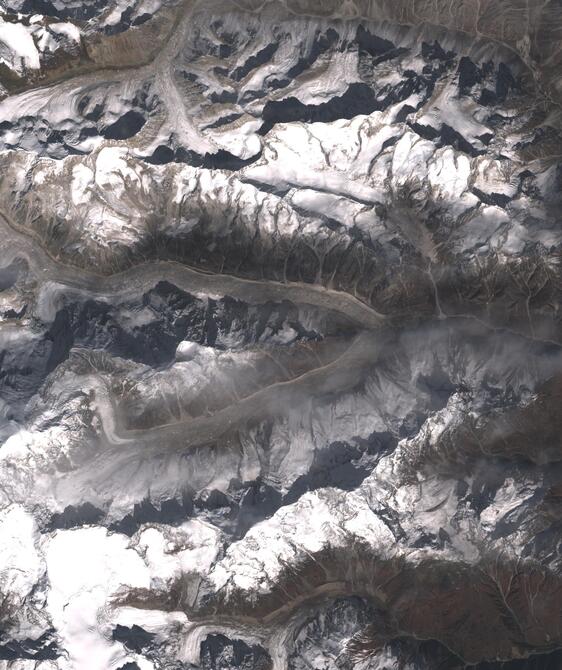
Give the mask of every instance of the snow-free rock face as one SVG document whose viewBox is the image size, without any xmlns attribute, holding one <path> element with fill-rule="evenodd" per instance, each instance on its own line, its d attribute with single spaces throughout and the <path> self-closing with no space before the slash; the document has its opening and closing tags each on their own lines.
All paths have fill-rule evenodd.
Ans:
<svg viewBox="0 0 562 670">
<path fill-rule="evenodd" d="M 203 668 L 210 670 L 428 670 L 561 668 L 562 661 L 562 506 L 561 149 L 560 2 L 477 2 L 178 0 L 0 0 L 0 670 L 143 670 Z"/>
</svg>

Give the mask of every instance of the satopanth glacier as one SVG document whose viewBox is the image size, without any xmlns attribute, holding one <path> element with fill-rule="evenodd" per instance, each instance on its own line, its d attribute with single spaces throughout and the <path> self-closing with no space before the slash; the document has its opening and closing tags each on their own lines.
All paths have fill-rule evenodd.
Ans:
<svg viewBox="0 0 562 670">
<path fill-rule="evenodd" d="M 562 663 L 562 8 L 560 0 L 0 0 L 0 670 L 561 670 Z"/>
</svg>

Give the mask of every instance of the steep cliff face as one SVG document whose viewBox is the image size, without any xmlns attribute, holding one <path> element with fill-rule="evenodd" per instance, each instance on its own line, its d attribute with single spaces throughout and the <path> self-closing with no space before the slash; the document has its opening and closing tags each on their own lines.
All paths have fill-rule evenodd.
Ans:
<svg viewBox="0 0 562 670">
<path fill-rule="evenodd" d="M 561 158 L 560 3 L 483 1 L 478 3 L 261 1 L 102 0 L 0 0 L 0 667 L 12 670 L 129 669 L 422 670 L 559 668 L 562 656 L 560 535 L 562 512 Z"/>
</svg>

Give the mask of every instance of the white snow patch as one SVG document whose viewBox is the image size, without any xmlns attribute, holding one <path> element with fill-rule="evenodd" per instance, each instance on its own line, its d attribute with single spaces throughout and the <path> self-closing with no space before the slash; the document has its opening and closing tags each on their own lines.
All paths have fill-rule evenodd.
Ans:
<svg viewBox="0 0 562 670">
<path fill-rule="evenodd" d="M 221 533 L 216 527 L 198 520 L 191 520 L 177 528 L 152 525 L 138 532 L 136 549 L 143 558 L 150 571 L 157 586 L 167 587 L 166 583 L 184 574 L 194 573 L 205 574 L 211 567 L 218 555 L 221 547 Z"/>
<path fill-rule="evenodd" d="M 6 22 L 0 17 L 0 61 L 4 62 L 12 69 L 21 74 L 27 69 L 40 69 L 40 64 L 39 54 L 31 33 L 23 24 Z"/>
<path fill-rule="evenodd" d="M 127 653 L 123 646 L 104 634 L 104 621 L 108 617 L 111 599 L 128 587 L 148 588 L 150 584 L 149 571 L 137 553 L 129 547 L 128 537 L 117 534 L 110 535 L 105 528 L 84 528 L 79 530 L 58 531 L 47 541 L 46 558 L 51 588 L 48 597 L 48 608 L 61 639 L 61 645 L 68 654 L 59 661 L 61 670 L 79 668 L 83 670 L 106 670 L 134 661 L 144 670 L 152 670 L 153 664 Z"/>
<path fill-rule="evenodd" d="M 54 32 L 58 34 L 62 35 L 70 40 L 75 42 L 79 42 L 81 34 L 79 28 L 73 24 L 68 22 L 61 22 L 57 23 L 53 23 L 49 25 L 49 29 Z"/>
<path fill-rule="evenodd" d="M 20 506 L 12 505 L 0 511 L 0 591 L 4 596 L 9 595 L 10 600 L 23 603 L 24 600 L 32 590 L 43 573 L 43 565 L 40 557 L 35 547 L 35 542 L 37 538 L 37 530 L 34 518 Z"/>
<path fill-rule="evenodd" d="M 91 196 L 90 194 L 95 178 L 94 172 L 89 167 L 82 163 L 77 163 L 72 170 L 71 195 L 72 200 L 75 205 L 87 204 L 90 200 Z"/>
</svg>

